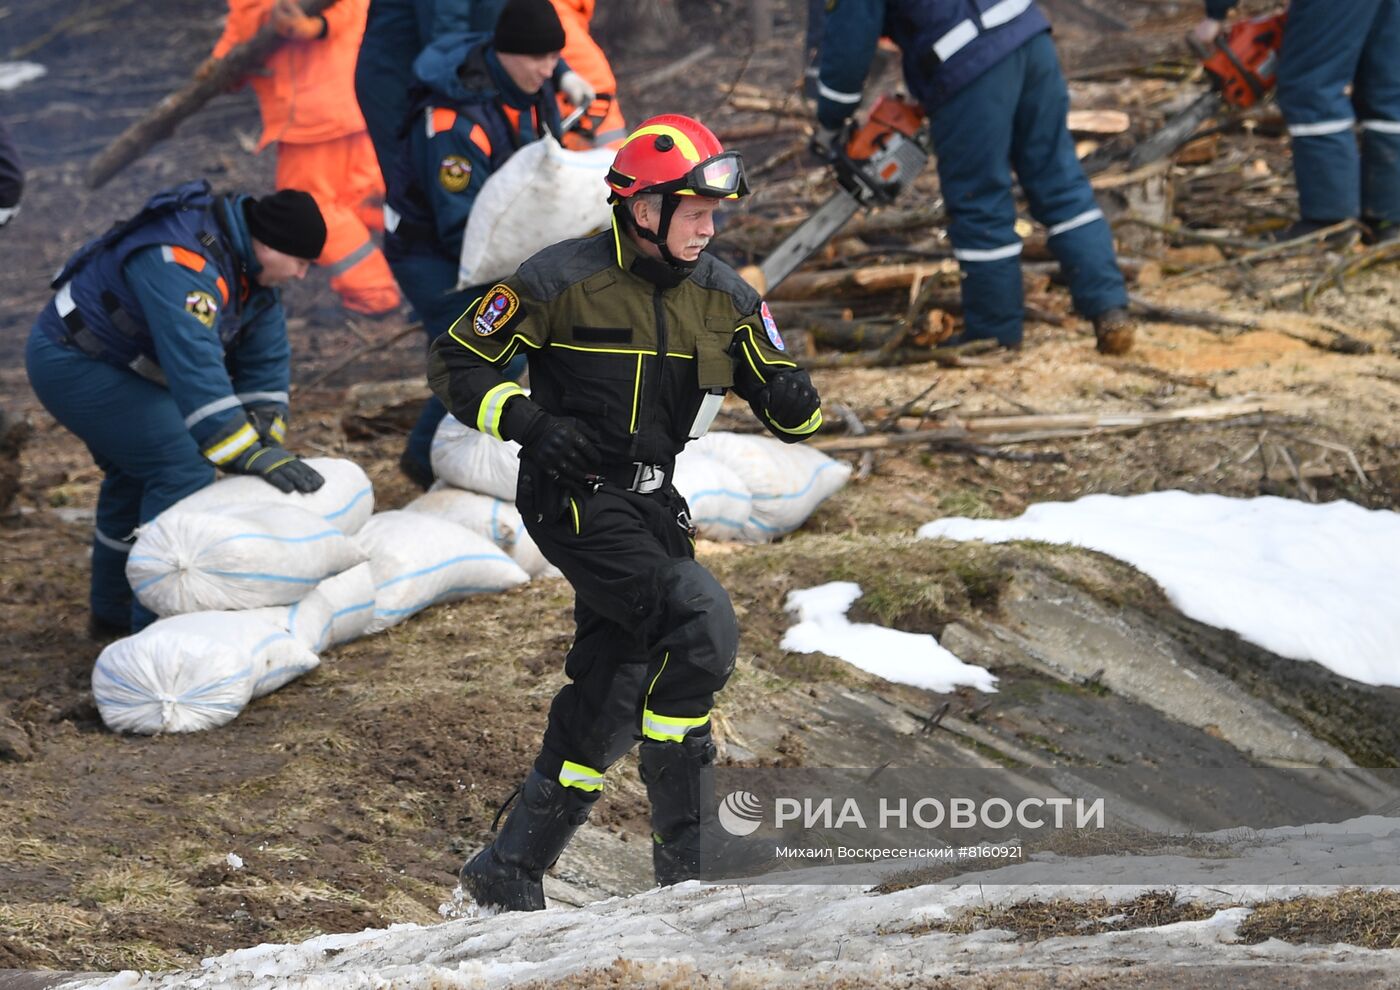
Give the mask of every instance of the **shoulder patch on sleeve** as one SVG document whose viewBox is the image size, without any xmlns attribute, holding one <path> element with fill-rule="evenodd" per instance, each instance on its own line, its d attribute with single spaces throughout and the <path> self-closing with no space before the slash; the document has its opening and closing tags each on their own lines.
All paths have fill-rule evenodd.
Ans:
<svg viewBox="0 0 1400 990">
<path fill-rule="evenodd" d="M 785 344 L 768 307 L 766 301 L 760 303 L 759 312 L 762 324 L 769 340 L 778 351 L 785 351 Z"/>
<path fill-rule="evenodd" d="M 208 328 L 213 328 L 218 314 L 219 304 L 210 293 L 202 290 L 190 290 L 184 296 L 184 309 L 192 315 Z"/>
<path fill-rule="evenodd" d="M 472 164 L 467 158 L 457 155 L 448 155 L 441 158 L 438 176 L 439 182 L 443 189 L 450 193 L 460 193 L 468 187 L 471 181 L 472 169 Z"/>
<path fill-rule="evenodd" d="M 524 316 L 519 296 L 513 289 L 502 283 L 497 283 L 487 290 L 480 300 L 471 322 L 474 333 L 479 336 L 488 337 L 509 326 Z"/>
</svg>

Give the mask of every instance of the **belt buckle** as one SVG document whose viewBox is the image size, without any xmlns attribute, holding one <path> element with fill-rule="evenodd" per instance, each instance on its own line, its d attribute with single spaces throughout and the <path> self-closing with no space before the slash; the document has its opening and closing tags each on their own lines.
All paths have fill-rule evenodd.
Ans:
<svg viewBox="0 0 1400 990">
<path fill-rule="evenodd" d="M 629 490 L 635 493 L 646 494 L 657 490 L 661 487 L 664 480 L 664 472 L 658 472 L 655 465 L 642 462 L 633 462 L 635 469 L 634 476 Z"/>
</svg>

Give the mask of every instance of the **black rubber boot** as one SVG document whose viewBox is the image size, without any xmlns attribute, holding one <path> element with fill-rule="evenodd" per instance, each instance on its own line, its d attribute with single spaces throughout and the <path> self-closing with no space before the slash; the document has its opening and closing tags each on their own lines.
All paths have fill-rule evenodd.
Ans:
<svg viewBox="0 0 1400 990">
<path fill-rule="evenodd" d="M 640 773 L 647 788 L 652 811 L 653 864 L 657 885 L 666 886 L 698 877 L 703 859 L 704 818 L 713 799 L 715 748 L 707 731 L 702 734 L 689 734 L 680 743 L 645 740 L 639 748 Z"/>
<path fill-rule="evenodd" d="M 560 784 L 532 769 L 522 786 L 518 802 L 493 842 L 465 863 L 459 873 L 462 889 L 480 905 L 507 911 L 541 911 L 545 906 L 542 874 L 554 864 L 577 829 L 586 821 L 599 792 L 587 792 Z"/>
</svg>

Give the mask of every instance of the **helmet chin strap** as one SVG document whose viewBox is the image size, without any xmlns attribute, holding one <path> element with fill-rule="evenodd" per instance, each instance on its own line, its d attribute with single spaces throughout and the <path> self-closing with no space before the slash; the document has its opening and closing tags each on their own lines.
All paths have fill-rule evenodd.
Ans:
<svg viewBox="0 0 1400 990">
<path fill-rule="evenodd" d="M 679 204 L 679 197 L 672 193 L 661 194 L 661 214 L 657 231 L 653 232 L 637 224 L 630 208 L 625 205 L 622 211 L 630 228 L 639 236 L 657 246 L 663 259 L 667 265 L 679 272 L 688 273 L 694 270 L 699 260 L 687 261 L 676 258 L 671 252 L 667 244 L 670 225 L 674 214 Z"/>
</svg>

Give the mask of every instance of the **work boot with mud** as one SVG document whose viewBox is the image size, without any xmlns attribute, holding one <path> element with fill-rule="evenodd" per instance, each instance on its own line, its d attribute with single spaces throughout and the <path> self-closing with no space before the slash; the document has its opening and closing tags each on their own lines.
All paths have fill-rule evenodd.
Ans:
<svg viewBox="0 0 1400 990">
<path fill-rule="evenodd" d="M 1096 346 L 1099 353 L 1110 355 L 1119 355 L 1127 353 L 1133 347 L 1135 331 L 1134 325 L 1126 309 L 1121 307 L 1116 307 L 1094 316 L 1092 320 L 1096 339 Z"/>
<path fill-rule="evenodd" d="M 521 788 L 519 800 L 492 844 L 479 852 L 462 867 L 459 873 L 462 890 L 480 905 L 506 911 L 536 911 L 546 907 L 541 877 L 556 861 L 575 832 L 587 819 L 599 792 L 587 792 L 560 784 L 532 769 Z"/>
</svg>

